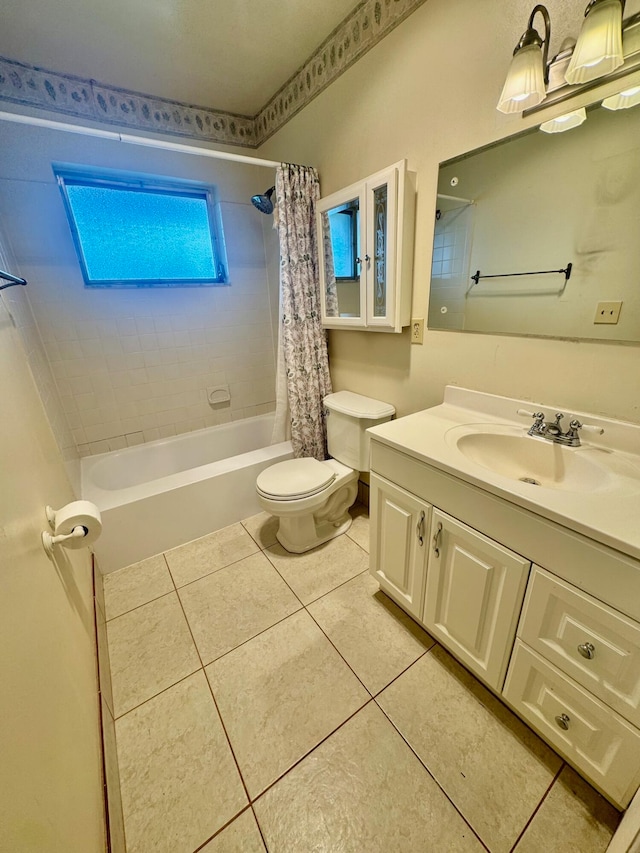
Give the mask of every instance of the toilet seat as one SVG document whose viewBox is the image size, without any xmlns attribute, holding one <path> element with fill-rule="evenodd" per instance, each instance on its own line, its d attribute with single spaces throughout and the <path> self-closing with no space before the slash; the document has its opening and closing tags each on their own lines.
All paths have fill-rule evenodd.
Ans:
<svg viewBox="0 0 640 853">
<path fill-rule="evenodd" d="M 337 474 L 326 464 L 314 458 L 306 457 L 304 458 L 287 460 L 269 467 L 259 474 L 256 483 L 258 494 L 275 501 L 290 501 L 312 496 L 321 492 L 329 486 L 336 478 Z"/>
</svg>

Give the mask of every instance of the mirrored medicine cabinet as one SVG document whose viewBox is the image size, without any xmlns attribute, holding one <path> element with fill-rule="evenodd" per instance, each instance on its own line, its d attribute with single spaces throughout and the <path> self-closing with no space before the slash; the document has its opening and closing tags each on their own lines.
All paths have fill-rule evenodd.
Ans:
<svg viewBox="0 0 640 853">
<path fill-rule="evenodd" d="M 612 112 L 599 106 L 589 109 L 586 123 L 565 133 L 545 134 L 536 128 L 440 164 L 434 228 L 428 326 L 432 329 L 501 334 L 631 342 L 640 342 L 640 107 Z"/>
<path fill-rule="evenodd" d="M 415 175 L 407 171 L 405 160 L 320 200 L 317 209 L 317 230 L 320 260 L 320 273 L 322 300 L 322 323 L 325 328 L 400 332 L 410 321 L 415 197 Z"/>
</svg>

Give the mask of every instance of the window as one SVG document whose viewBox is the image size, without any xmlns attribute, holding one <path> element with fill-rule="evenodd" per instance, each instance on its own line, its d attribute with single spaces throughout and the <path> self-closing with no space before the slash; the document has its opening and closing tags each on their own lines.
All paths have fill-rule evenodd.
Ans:
<svg viewBox="0 0 640 853">
<path fill-rule="evenodd" d="M 181 185 L 118 175 L 98 176 L 54 168 L 62 194 L 85 284 L 92 287 L 125 286 L 135 287 L 206 286 L 226 283 L 226 276 L 216 226 L 210 188 L 189 184 Z"/>
</svg>

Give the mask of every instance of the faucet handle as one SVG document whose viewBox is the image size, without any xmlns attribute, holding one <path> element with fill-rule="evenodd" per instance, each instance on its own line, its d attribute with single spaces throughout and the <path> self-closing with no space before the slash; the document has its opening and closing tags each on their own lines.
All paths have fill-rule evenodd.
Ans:
<svg viewBox="0 0 640 853">
<path fill-rule="evenodd" d="M 543 422 L 545 415 L 541 412 L 532 412 L 525 409 L 519 408 L 516 413 L 521 416 L 529 417 L 533 418 L 536 422 Z"/>
<path fill-rule="evenodd" d="M 595 425 L 587 424 L 582 424 L 579 420 L 575 419 L 570 422 L 570 429 L 576 431 L 580 429 L 600 435 L 604 434 L 604 428 Z"/>
</svg>

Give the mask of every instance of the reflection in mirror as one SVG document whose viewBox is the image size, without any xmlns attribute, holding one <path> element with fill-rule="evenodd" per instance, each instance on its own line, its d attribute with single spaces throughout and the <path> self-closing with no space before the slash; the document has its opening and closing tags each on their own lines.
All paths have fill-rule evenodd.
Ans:
<svg viewBox="0 0 640 853">
<path fill-rule="evenodd" d="M 429 308 L 429 328 L 489 333 L 640 342 L 640 250 L 640 109 L 612 111 L 590 109 L 586 123 L 568 132 L 550 136 L 535 129 L 440 165 Z M 619 318 L 601 308 L 603 303 L 621 304 Z M 563 272 L 572 263 L 569 281 Z M 480 271 L 477 283 L 471 278 Z"/>
<path fill-rule="evenodd" d="M 355 198 L 321 213 L 322 221 L 324 264 L 326 288 L 326 313 L 328 317 L 360 317 L 360 295 L 359 258 L 360 222 L 359 199 Z"/>
</svg>

